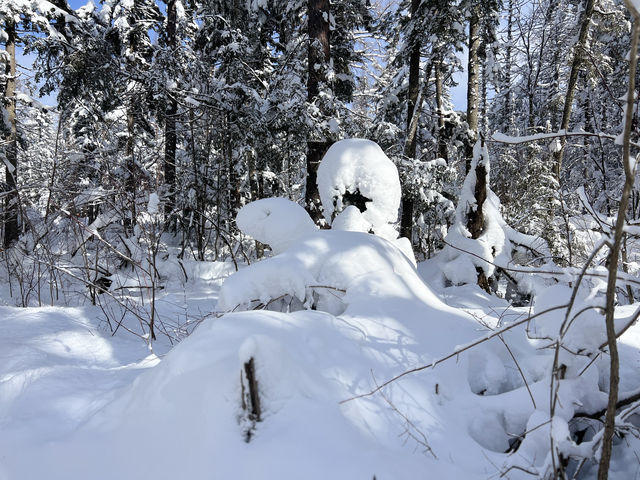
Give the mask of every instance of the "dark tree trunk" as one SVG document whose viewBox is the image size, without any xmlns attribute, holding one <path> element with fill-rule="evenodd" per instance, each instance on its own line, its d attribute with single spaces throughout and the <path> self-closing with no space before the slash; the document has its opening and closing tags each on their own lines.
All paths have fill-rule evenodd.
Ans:
<svg viewBox="0 0 640 480">
<path fill-rule="evenodd" d="M 419 104 L 420 76 L 420 56 L 421 50 L 417 37 L 412 47 L 409 68 L 409 78 L 407 112 L 407 142 L 405 146 L 405 156 L 411 158 L 415 158 L 417 149 L 417 125 Z M 412 242 L 412 237 L 414 206 L 414 201 L 411 194 L 406 187 L 402 190 L 401 204 L 402 202 L 401 229 L 401 236 L 407 238 Z M 415 15 L 420 4 L 420 0 L 412 0 L 411 7 L 411 16 Z"/>
<path fill-rule="evenodd" d="M 322 208 L 317 183 L 317 173 L 318 167 L 324 155 L 330 146 L 330 142 L 318 141 L 308 141 L 307 146 L 307 157 L 306 162 L 307 172 L 305 196 L 305 201 L 306 209 L 311 217 L 317 225 L 321 225 L 323 222 Z"/>
<path fill-rule="evenodd" d="M 478 132 L 478 111 L 479 73 L 480 69 L 479 54 L 481 40 L 479 34 L 479 3 L 472 7 L 469 20 L 468 58 L 467 113 L 467 121 L 470 137 L 466 146 L 466 167 L 465 171 L 468 173 L 470 169 L 473 152 L 473 147 L 477 138 Z"/>
<path fill-rule="evenodd" d="M 175 223 L 169 220 L 175 206 L 176 178 L 176 157 L 177 141 L 176 128 L 177 100 L 169 93 L 165 110 L 165 140 L 164 163 L 164 179 L 167 190 L 165 204 L 165 217 L 171 229 L 175 229 Z M 176 23 L 176 0 L 169 0 L 167 4 L 167 26 L 166 30 L 168 47 L 174 55 L 177 54 Z"/>
<path fill-rule="evenodd" d="M 479 162 L 476 167 L 475 171 L 476 175 L 475 195 L 476 206 L 475 210 L 469 210 L 467 217 L 467 228 L 471 234 L 471 239 L 478 239 L 484 231 L 485 223 L 483 212 L 483 205 L 486 199 L 487 193 L 487 184 L 486 180 L 487 176 L 487 171 L 485 165 Z"/>
<path fill-rule="evenodd" d="M 125 218 L 125 227 L 130 227 L 132 231 L 127 233 L 133 233 L 133 226 L 135 225 L 137 213 L 136 206 L 136 193 L 137 171 L 134 154 L 135 134 L 135 115 L 132 110 L 136 107 L 130 107 L 127 116 L 127 126 L 126 161 L 127 175 L 125 183 L 125 196 L 130 203 L 130 208 L 129 212 L 130 218 Z"/>
<path fill-rule="evenodd" d="M 8 126 L 9 130 L 6 149 L 6 182 L 7 194 L 5 198 L 4 243 L 5 248 L 9 246 L 19 238 L 19 231 L 18 217 L 19 213 L 19 197 L 17 189 L 18 168 L 17 153 L 17 128 L 16 105 L 16 44 L 17 36 L 15 23 L 7 20 L 6 29 L 7 38 L 6 45 L 6 50 L 9 57 L 9 62 L 6 67 L 7 82 L 5 92 Z"/>
<path fill-rule="evenodd" d="M 308 0 L 308 34 L 309 38 L 308 57 L 308 103 L 317 101 L 320 90 L 320 84 L 326 81 L 326 72 L 330 59 L 329 0 Z M 309 139 L 307 146 L 307 177 L 305 195 L 305 206 L 311 217 L 317 224 L 321 224 L 322 218 L 320 199 L 316 181 L 318 165 L 326 152 L 330 144 L 326 139 Z M 323 106 L 319 105 L 322 112 Z"/>
</svg>

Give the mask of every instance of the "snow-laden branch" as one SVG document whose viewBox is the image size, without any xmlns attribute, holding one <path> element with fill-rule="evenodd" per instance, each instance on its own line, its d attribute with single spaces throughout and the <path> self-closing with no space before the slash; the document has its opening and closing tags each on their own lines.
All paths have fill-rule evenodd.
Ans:
<svg viewBox="0 0 640 480">
<path fill-rule="evenodd" d="M 574 137 L 595 137 L 601 139 L 610 140 L 618 144 L 622 142 L 621 136 L 609 134 L 602 132 L 567 131 L 563 130 L 559 130 L 558 132 L 542 133 L 524 136 L 512 136 L 497 132 L 493 134 L 490 141 L 500 143 L 515 145 L 530 143 L 544 140 Z M 631 145 L 640 149 L 640 144 L 634 142 L 630 142 Z"/>
</svg>

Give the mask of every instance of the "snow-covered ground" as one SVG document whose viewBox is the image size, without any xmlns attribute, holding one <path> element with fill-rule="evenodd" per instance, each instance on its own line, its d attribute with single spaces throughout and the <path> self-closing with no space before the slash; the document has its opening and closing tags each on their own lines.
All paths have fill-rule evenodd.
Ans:
<svg viewBox="0 0 640 480">
<path fill-rule="evenodd" d="M 516 455 L 506 453 L 512 440 L 536 422 L 548 422 L 549 400 L 548 370 L 552 350 L 537 350 L 521 328 L 504 334 L 505 346 L 497 338 L 428 370 L 408 376 L 375 395 L 341 404 L 344 399 L 366 392 L 395 374 L 438 358 L 499 326 L 523 317 L 527 309 L 509 308 L 505 302 L 471 286 L 430 289 L 384 241 L 370 236 L 372 252 L 400 270 L 395 278 L 380 264 L 366 275 L 364 285 L 356 275 L 344 289 L 355 286 L 342 314 L 305 310 L 289 313 L 250 311 L 205 318 L 193 334 L 160 358 L 150 352 L 142 340 L 124 332 L 112 336 L 105 330 L 98 307 L 0 308 L 0 479 L 114 479 L 135 478 L 244 479 L 305 478 L 368 479 L 463 478 L 489 478 L 513 463 L 533 466 L 544 461 L 549 431 L 521 445 Z M 203 312 L 205 292 L 212 312 L 220 281 L 211 281 L 211 271 L 229 272 L 229 265 L 200 268 L 200 279 L 191 279 L 187 294 L 177 285 L 160 299 L 160 318 L 182 311 Z M 246 433 L 250 427 L 241 407 L 241 369 L 250 356 L 255 359 L 263 413 L 248 443 Z M 640 329 L 632 328 L 623 339 L 623 392 L 637 388 L 640 338 Z M 605 400 L 597 389 L 605 362 L 584 380 L 567 381 L 566 392 L 597 403 Z M 637 461 L 614 461 L 613 478 L 635 478 Z M 334 232 L 363 244 L 360 233 Z M 433 274 L 433 265 L 424 264 L 419 267 L 424 276 Z M 346 255 L 359 247 L 341 239 Z M 634 443 L 616 452 L 633 456 Z M 537 410 L 523 383 L 522 375 L 527 378 Z M 359 289 L 380 287 L 367 298 Z M 523 473 L 512 469 L 508 478 L 516 478 Z M 622 307 L 619 315 L 628 315 L 632 307 Z M 187 301 L 175 311 L 177 297 Z M 357 254 L 367 254 L 366 240 Z M 510 354 L 518 358 L 520 373 Z M 159 341 L 158 350 L 169 348 Z"/>
<path fill-rule="evenodd" d="M 333 152 L 348 158 L 346 174 L 337 172 L 345 162 L 329 162 L 321 175 L 320 192 L 336 210 L 326 218 L 332 230 L 318 230 L 301 207 L 285 199 L 263 199 L 243 207 L 237 221 L 244 233 L 271 245 L 273 256 L 236 270 L 232 263 L 179 262 L 169 255 L 157 264 L 161 286 L 155 298 L 157 339 L 150 350 L 145 337 L 135 336 L 135 314 L 116 330 L 116 308 L 107 294 L 102 306 L 14 308 L 5 288 L 0 294 L 0 374 L 0 480 L 172 479 L 311 480 L 378 480 L 520 478 L 551 478 L 559 469 L 576 478 L 594 478 L 601 429 L 598 417 L 606 406 L 609 369 L 607 355 L 599 349 L 606 338 L 598 283 L 577 290 L 570 315 L 565 306 L 573 294 L 567 282 L 533 281 L 533 305 L 517 308 L 473 285 L 450 286 L 452 259 L 446 252 L 418 266 L 391 222 L 400 196 L 391 195 L 374 208 L 380 188 L 393 191 L 395 182 L 376 185 L 376 179 L 352 174 L 366 150 L 385 166 L 385 155 L 370 141 L 339 145 Z M 619 420 L 622 434 L 615 439 L 610 478 L 635 479 L 639 473 L 638 414 L 622 409 Z M 621 338 L 620 399 L 640 393 L 640 327 L 632 325 Z M 150 301 L 123 271 L 113 276 L 111 289 L 149 315 Z M 617 325 L 622 328 L 638 307 L 634 305 L 617 308 Z"/>
</svg>

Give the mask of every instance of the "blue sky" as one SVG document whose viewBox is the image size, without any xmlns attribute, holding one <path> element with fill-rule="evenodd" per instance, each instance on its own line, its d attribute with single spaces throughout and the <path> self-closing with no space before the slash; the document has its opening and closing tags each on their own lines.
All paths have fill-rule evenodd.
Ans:
<svg viewBox="0 0 640 480">
<path fill-rule="evenodd" d="M 88 3 L 87 1 L 83 0 L 69 0 L 69 2 L 68 2 L 72 9 L 76 9 Z"/>
</svg>

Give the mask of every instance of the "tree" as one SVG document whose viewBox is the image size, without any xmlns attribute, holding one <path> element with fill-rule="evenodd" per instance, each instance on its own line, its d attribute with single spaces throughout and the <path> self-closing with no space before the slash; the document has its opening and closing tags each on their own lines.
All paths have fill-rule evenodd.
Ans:
<svg viewBox="0 0 640 480">
<path fill-rule="evenodd" d="M 387 13 L 383 18 L 381 30 L 388 44 L 387 64 L 378 80 L 378 109 L 375 114 L 373 136 L 397 164 L 401 175 L 402 193 L 401 235 L 412 240 L 415 249 L 428 256 L 442 239 L 439 233 L 453 218 L 453 182 L 458 156 L 458 142 L 460 119 L 450 102 L 448 91 L 453 82 L 452 75 L 460 66 L 457 54 L 462 48 L 464 36 L 459 27 L 462 21 L 461 12 L 454 3 L 437 0 L 419 2 L 403 2 L 398 10 Z"/>
<path fill-rule="evenodd" d="M 467 112 L 466 119 L 469 131 L 466 149 L 465 171 L 469 172 L 473 155 L 473 147 L 478 139 L 479 127 L 480 89 L 480 78 L 488 48 L 495 40 L 495 30 L 497 22 L 497 14 L 500 3 L 494 0 L 488 1 L 468 0 L 464 2 L 468 24 L 467 98 Z M 486 97 L 486 89 L 482 88 Z"/>
<path fill-rule="evenodd" d="M 16 66 L 16 48 L 17 38 L 15 18 L 17 12 L 6 11 L 1 12 L 3 23 L 2 35 L 5 41 L 5 54 L 3 58 L 5 65 L 1 116 L 6 119 L 3 126 L 4 138 L 5 185 L 4 190 L 5 194 L 4 205 L 5 214 L 4 225 L 4 243 L 5 249 L 18 239 L 19 233 L 18 219 L 20 206 L 19 201 L 17 180 L 18 176 L 18 160 L 16 98 L 16 83 L 17 79 Z"/>
<path fill-rule="evenodd" d="M 176 118 L 178 111 L 178 101 L 168 88 L 166 93 L 167 99 L 164 111 L 164 144 L 165 142 L 163 170 L 165 184 L 167 189 L 165 203 L 165 217 L 172 215 L 175 207 L 176 181 L 176 155 L 177 143 Z M 180 0 L 168 0 L 166 6 L 166 43 L 170 56 L 174 58 L 179 55 L 178 47 L 177 28 L 177 7 L 176 3 Z"/>
<path fill-rule="evenodd" d="M 326 102 L 321 98 L 321 92 L 328 87 L 328 70 L 331 59 L 330 48 L 330 13 L 329 0 L 308 0 L 308 66 L 307 99 L 310 104 L 315 106 L 323 116 L 328 114 Z M 308 139 L 307 144 L 305 206 L 315 223 L 321 224 L 322 219 L 320 202 L 316 179 L 318 166 L 330 144 L 328 139 L 321 132 L 316 138 Z"/>
<path fill-rule="evenodd" d="M 585 61 L 585 50 L 587 47 L 588 36 L 594 10 L 595 0 L 587 0 L 585 5 L 580 24 L 580 30 L 578 38 L 574 48 L 573 56 L 565 97 L 565 101 L 560 126 L 560 130 L 567 130 L 569 126 L 578 77 L 582 66 Z M 554 160 L 554 171 L 558 184 L 561 184 L 561 178 L 562 160 L 564 152 L 565 140 L 563 137 L 560 141 L 560 145 L 555 151 L 553 156 Z"/>
<path fill-rule="evenodd" d="M 416 35 L 409 36 L 411 45 L 409 59 L 409 76 L 407 110 L 406 141 L 404 155 L 411 159 L 415 159 L 417 146 L 417 126 L 421 108 L 420 104 L 423 99 L 419 99 L 420 79 L 421 39 Z M 414 218 L 414 204 L 412 196 L 405 189 L 402 199 L 401 235 L 412 241 L 412 230 Z M 414 21 L 420 4 L 420 0 L 411 0 L 411 14 Z"/>
</svg>

